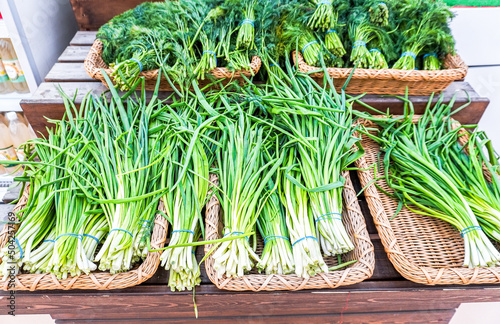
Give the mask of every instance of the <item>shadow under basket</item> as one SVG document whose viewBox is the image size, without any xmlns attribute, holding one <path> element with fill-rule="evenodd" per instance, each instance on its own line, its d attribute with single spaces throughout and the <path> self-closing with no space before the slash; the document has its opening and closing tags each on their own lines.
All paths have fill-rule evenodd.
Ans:
<svg viewBox="0 0 500 324">
<path fill-rule="evenodd" d="M 104 77 L 101 69 L 104 69 L 104 72 L 109 75 L 114 71 L 102 60 L 103 44 L 100 40 L 96 39 L 93 44 L 84 62 L 84 67 L 89 76 L 102 82 L 106 87 L 108 86 Z M 220 81 L 221 85 L 225 85 L 232 81 L 238 80 L 243 81 L 243 75 L 248 78 L 256 75 L 261 67 L 261 59 L 257 56 L 253 56 L 251 60 L 251 71 L 243 70 L 230 71 L 230 70 L 224 67 L 217 67 L 208 73 L 212 76 L 212 77 Z M 140 72 L 140 76 L 145 78 L 145 89 L 151 91 L 155 90 L 159 73 L 159 69 L 154 70 Z M 161 76 L 162 80 L 159 87 L 159 91 L 173 91 L 173 89 L 168 81 L 166 80 L 165 76 Z M 208 78 L 204 80 L 198 80 L 199 87 L 202 88 L 214 82 Z"/>
<path fill-rule="evenodd" d="M 445 90 L 452 82 L 463 79 L 466 76 L 468 68 L 464 61 L 457 55 L 453 56 L 447 55 L 443 63 L 444 69 L 434 71 L 418 70 L 380 69 L 366 69 L 356 68 L 346 88 L 346 93 L 357 94 L 404 95 L 408 87 L 408 95 L 429 95 L 433 93 L 439 93 Z M 324 71 L 314 72 L 323 69 L 321 68 L 308 65 L 300 52 L 294 51 L 292 54 L 294 63 L 296 64 L 301 72 L 307 73 L 321 85 L 323 85 Z M 333 80 L 334 85 L 336 89 L 341 89 L 352 72 L 353 68 L 338 68 L 328 67 L 327 72 Z"/>
<path fill-rule="evenodd" d="M 40 290 L 61 290 L 84 289 L 106 290 L 126 288 L 137 285 L 151 278 L 159 266 L 161 251 L 157 252 L 149 252 L 143 261 L 132 269 L 126 272 L 111 274 L 108 272 L 95 271 L 87 275 L 83 274 L 65 279 L 59 279 L 53 274 L 49 273 L 37 274 L 25 273 L 21 270 L 15 278 L 14 288 L 10 281 L 0 281 L 0 288 L 3 290 L 27 290 L 31 291 Z M 151 248 L 155 249 L 161 248 L 165 245 L 168 226 L 167 220 L 161 215 L 157 213 L 155 219 L 151 237 Z M 9 224 L 6 224 L 0 234 L 0 249 L 9 244 Z M 22 196 L 13 211 L 16 212 L 23 209 L 26 205 L 29 194 L 29 186 L 27 186 Z M 160 211 L 164 211 L 163 201 L 160 201 L 158 208 Z"/>
<path fill-rule="evenodd" d="M 374 180 L 373 165 L 383 160 L 383 155 L 379 157 L 380 148 L 378 144 L 363 134 L 362 145 L 365 151 L 365 159 L 356 162 L 362 187 L 366 186 L 365 195 L 366 200 L 388 257 L 395 268 L 404 278 L 414 282 L 429 285 L 444 285 L 457 284 L 461 285 L 495 283 L 500 283 L 500 266 L 469 268 L 463 266 L 464 256 L 464 242 L 458 230 L 448 223 L 433 217 L 421 215 L 403 207 L 397 216 L 393 218 L 398 208 L 398 202 L 377 189 Z M 376 181 L 378 186 L 388 192 L 392 192 L 384 178 Z M 460 137 L 460 144 L 464 145 L 468 141 L 467 131 L 461 130 L 464 135 Z M 377 128 L 375 123 L 365 120 L 359 122 L 367 127 Z M 413 122 L 417 122 L 420 116 L 415 116 Z M 456 126 L 461 126 L 457 121 Z"/>
<path fill-rule="evenodd" d="M 259 273 L 255 268 L 250 273 L 239 278 L 223 277 L 218 279 L 214 265 L 214 260 L 210 254 L 205 263 L 206 272 L 210 280 L 220 289 L 236 291 L 270 291 L 333 288 L 359 283 L 371 277 L 374 271 L 375 261 L 374 249 L 368 234 L 363 214 L 358 203 L 357 197 L 348 173 L 346 171 L 343 175 L 346 179 L 343 195 L 344 208 L 342 218 L 349 236 L 355 246 L 354 250 L 342 255 L 342 263 L 355 260 L 356 262 L 342 269 L 318 274 L 312 277 L 305 279 L 294 274 L 283 275 L 275 274 L 268 275 Z M 206 213 L 206 240 L 213 240 L 221 238 L 223 225 L 221 216 L 222 212 L 220 202 L 214 194 L 207 204 Z M 323 257 L 329 268 L 338 265 L 337 256 Z M 258 234 L 257 255 L 261 255 L 264 243 L 262 239 Z M 205 253 L 209 252 L 214 245 L 210 244 L 205 246 Z M 214 175 L 210 181 L 217 185 L 219 180 Z"/>
</svg>

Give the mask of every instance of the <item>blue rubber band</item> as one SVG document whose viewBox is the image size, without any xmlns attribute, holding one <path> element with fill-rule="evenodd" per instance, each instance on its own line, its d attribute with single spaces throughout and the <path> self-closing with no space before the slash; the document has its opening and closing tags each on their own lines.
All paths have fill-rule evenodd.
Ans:
<svg viewBox="0 0 500 324">
<path fill-rule="evenodd" d="M 139 65 L 140 71 L 141 73 L 143 69 L 143 64 L 138 60 L 134 58 L 131 58 L 130 60 L 135 62 Z"/>
<path fill-rule="evenodd" d="M 51 242 L 55 243 L 55 240 L 47 239 L 42 242 Z"/>
<path fill-rule="evenodd" d="M 414 59 L 416 59 L 416 54 L 410 51 L 408 51 L 403 53 L 402 53 L 401 57 L 408 56 L 410 56 Z"/>
<path fill-rule="evenodd" d="M 62 234 L 55 238 L 55 242 L 56 241 L 60 238 L 64 236 L 69 236 L 77 238 L 81 240 L 83 240 L 83 236 L 79 234 L 73 233 L 66 233 Z"/>
<path fill-rule="evenodd" d="M 139 220 L 147 223 L 151 223 L 151 221 L 149 220 L 141 219 Z"/>
<path fill-rule="evenodd" d="M 269 67 L 278 66 L 278 67 L 281 66 L 277 63 L 273 63 L 269 65 Z"/>
<path fill-rule="evenodd" d="M 315 223 L 316 223 L 323 220 L 328 219 L 332 219 L 343 220 L 340 218 L 342 216 L 340 213 L 328 213 L 323 215 L 322 215 L 316 219 L 315 218 Z M 331 215 L 339 215 L 340 217 L 334 217 L 330 216 Z"/>
<path fill-rule="evenodd" d="M 113 229 L 108 233 L 110 233 L 114 231 L 122 231 L 129 234 L 129 235 L 133 237 L 133 234 L 130 232 L 126 230 L 122 229 Z"/>
<path fill-rule="evenodd" d="M 195 232 L 190 230 L 184 229 L 179 229 L 181 230 L 176 230 L 172 231 L 172 233 L 181 232 L 185 232 L 189 233 L 193 235 L 195 235 Z"/>
<path fill-rule="evenodd" d="M 316 237 L 312 236 L 306 236 L 304 237 L 299 239 L 292 244 L 292 248 L 293 248 L 295 244 L 299 243 L 299 242 L 304 240 L 307 239 L 313 239 L 317 241 L 319 240 Z"/>
<path fill-rule="evenodd" d="M 282 239 L 289 241 L 290 241 L 288 237 L 286 237 L 278 235 L 269 235 L 271 236 L 266 236 L 264 239 L 264 244 L 267 244 L 268 242 L 279 238 Z"/>
<path fill-rule="evenodd" d="M 208 53 L 213 55 L 215 60 L 216 65 L 217 67 L 217 62 L 216 53 L 214 51 L 206 50 L 208 51 L 204 51 L 202 54 Z"/>
<path fill-rule="evenodd" d="M 372 48 L 372 50 L 371 48 L 369 52 L 377 52 L 381 53 L 381 51 L 380 50 L 376 48 Z"/>
<path fill-rule="evenodd" d="M 15 242 L 16 242 L 19 248 L 20 252 L 20 259 L 23 259 L 24 255 L 23 251 L 19 242 L 17 238 L 15 238 Z"/>
<path fill-rule="evenodd" d="M 472 226 L 468 227 L 464 229 L 460 232 L 460 233 L 463 238 L 465 234 L 472 231 L 478 230 L 482 231 L 482 228 L 479 226 Z"/>
<path fill-rule="evenodd" d="M 235 231 L 237 232 L 231 232 L 224 235 L 223 237 L 225 237 L 229 235 L 242 235 L 245 233 L 241 232 Z M 245 237 L 247 241 L 249 241 L 249 237 L 247 236 Z"/>
<path fill-rule="evenodd" d="M 315 41 L 312 41 L 308 43 L 303 47 L 301 52 L 304 53 L 305 49 L 309 46 L 313 44 L 317 44 L 318 43 L 315 39 Z"/>
<path fill-rule="evenodd" d="M 437 55 L 434 53 L 427 53 L 429 54 L 425 54 L 423 57 L 424 59 L 429 56 L 433 56 L 437 58 Z"/>
<path fill-rule="evenodd" d="M 331 5 L 331 2 L 327 0 L 322 0 L 324 1 L 319 2 L 317 6 L 318 7 L 323 4 L 326 5 Z"/>
<path fill-rule="evenodd" d="M 352 47 L 353 49 L 360 46 L 366 46 L 366 42 L 362 41 L 355 41 Z"/>
<path fill-rule="evenodd" d="M 333 29 L 331 29 L 327 31 L 326 34 L 331 33 L 337 33 L 337 31 Z"/>
<path fill-rule="evenodd" d="M 386 6 L 388 5 L 384 2 L 379 2 L 379 4 Z"/>
<path fill-rule="evenodd" d="M 98 238 L 97 238 L 89 234 L 83 234 L 84 237 L 88 237 L 94 239 L 99 245 L 100 241 Z"/>
<path fill-rule="evenodd" d="M 240 24 L 240 26 L 246 24 L 250 24 L 253 28 L 254 26 L 254 21 L 250 19 L 244 19 Z"/>
</svg>

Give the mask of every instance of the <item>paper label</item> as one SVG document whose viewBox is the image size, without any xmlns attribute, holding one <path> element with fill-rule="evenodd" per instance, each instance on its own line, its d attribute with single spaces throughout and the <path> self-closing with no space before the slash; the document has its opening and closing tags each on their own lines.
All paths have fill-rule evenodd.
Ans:
<svg viewBox="0 0 500 324">
<path fill-rule="evenodd" d="M 16 161 L 17 159 L 16 151 L 15 150 L 13 146 L 11 146 L 4 148 L 0 148 L 0 161 Z M 6 168 L 7 168 L 15 166 L 15 164 L 1 164 Z"/>
<path fill-rule="evenodd" d="M 9 78 L 6 72 L 0 64 L 0 83 L 1 83 L 9 81 Z"/>
<path fill-rule="evenodd" d="M 23 149 L 20 148 L 16 150 L 16 154 L 19 161 L 24 161 L 26 157 L 26 155 Z"/>
<path fill-rule="evenodd" d="M 25 81 L 25 77 L 21 68 L 18 60 L 17 59 L 13 59 L 11 60 L 3 60 L 4 66 L 9 79 L 13 82 L 23 82 Z"/>
</svg>

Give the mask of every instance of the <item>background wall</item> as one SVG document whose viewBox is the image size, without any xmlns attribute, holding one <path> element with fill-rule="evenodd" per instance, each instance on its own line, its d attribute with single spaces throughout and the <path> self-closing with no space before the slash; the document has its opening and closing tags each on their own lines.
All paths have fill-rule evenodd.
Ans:
<svg viewBox="0 0 500 324">
<path fill-rule="evenodd" d="M 451 25 L 453 34 L 456 40 L 456 48 L 458 53 L 469 66 L 468 74 L 466 79 L 479 94 L 490 99 L 490 103 L 479 124 L 479 129 L 484 130 L 492 140 L 496 150 L 500 153 L 500 31 L 500 8 L 454 8 L 451 10 L 457 14 Z"/>
</svg>

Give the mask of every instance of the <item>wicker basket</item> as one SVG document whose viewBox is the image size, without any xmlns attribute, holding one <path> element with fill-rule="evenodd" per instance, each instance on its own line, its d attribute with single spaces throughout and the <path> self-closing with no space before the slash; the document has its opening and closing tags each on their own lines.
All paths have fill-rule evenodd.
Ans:
<svg viewBox="0 0 500 324">
<path fill-rule="evenodd" d="M 463 241 L 458 230 L 448 223 L 436 218 L 421 215 L 410 211 L 405 206 L 394 219 L 391 219 L 399 206 L 397 202 L 377 189 L 373 182 L 374 176 L 372 167 L 379 159 L 378 155 L 380 151 L 378 144 L 366 136 L 363 136 L 362 144 L 366 153 L 366 159 L 357 161 L 358 173 L 362 186 L 366 186 L 365 195 L 368 205 L 383 244 L 390 260 L 398 272 L 407 279 L 421 284 L 432 285 L 458 284 L 462 285 L 500 282 L 500 267 L 469 268 L 463 267 L 464 253 Z M 376 182 L 382 189 L 391 192 L 385 180 L 381 179 Z M 375 124 L 369 121 L 361 121 L 365 126 L 375 128 Z M 469 139 L 466 135 L 459 138 L 462 145 Z M 419 116 L 415 116 L 414 123 L 418 120 Z"/>
<path fill-rule="evenodd" d="M 103 60 L 102 57 L 103 44 L 100 40 L 96 39 L 93 44 L 84 62 L 84 67 L 89 76 L 100 81 L 107 86 L 107 84 L 102 73 L 102 68 L 109 76 L 112 72 L 112 71 Z M 253 75 L 256 75 L 259 70 L 262 62 L 258 56 L 253 56 L 251 62 L 251 71 L 230 71 L 226 68 L 222 67 L 217 67 L 209 73 L 217 79 L 225 79 L 220 83 L 226 84 L 234 80 L 243 80 L 242 75 L 249 78 Z M 155 90 L 158 76 L 160 70 L 156 70 L 144 71 L 139 74 L 145 78 L 145 86 L 146 90 Z M 168 81 L 162 75 L 164 82 L 160 82 L 159 91 L 171 91 L 173 90 Z M 203 87 L 213 82 L 210 80 L 199 80 L 199 86 Z"/>
<path fill-rule="evenodd" d="M 208 277 L 218 288 L 236 291 L 268 291 L 334 288 L 358 283 L 371 277 L 374 271 L 375 261 L 374 249 L 367 232 L 364 217 L 358 203 L 357 197 L 348 173 L 345 173 L 346 181 L 343 192 L 344 202 L 343 220 L 350 238 L 356 246 L 354 250 L 342 256 L 342 262 L 357 260 L 357 262 L 343 269 L 319 274 L 308 279 L 302 278 L 294 274 L 284 275 L 270 275 L 260 274 L 254 269 L 251 273 L 240 278 L 226 278 L 218 279 L 214 267 L 214 260 L 211 255 L 206 259 L 205 266 Z M 214 195 L 207 204 L 206 213 L 206 234 L 207 240 L 214 240 L 222 237 L 222 225 L 220 217 L 221 207 L 218 198 Z M 324 259 L 329 267 L 337 265 L 337 257 L 329 257 Z M 262 254 L 263 240 L 259 237 L 257 249 L 258 254 Z M 205 245 L 205 253 L 211 250 L 213 244 Z M 211 182 L 218 184 L 217 176 L 212 176 Z"/>
<path fill-rule="evenodd" d="M 346 93 L 357 94 L 365 93 L 370 94 L 404 95 L 407 87 L 409 95 L 429 95 L 433 93 L 443 92 L 453 81 L 460 80 L 466 76 L 468 67 L 458 55 L 454 56 L 449 55 L 445 58 L 444 65 L 446 69 L 434 71 L 412 70 L 384 69 L 356 69 L 346 88 Z M 324 72 L 310 73 L 321 69 L 307 64 L 300 52 L 296 51 L 292 53 L 294 62 L 298 65 L 300 71 L 307 73 L 319 83 L 323 82 Z M 327 72 L 333 79 L 334 86 L 338 89 L 342 88 L 352 71 L 352 68 L 327 68 Z"/>
<path fill-rule="evenodd" d="M 9 287 L 10 281 L 4 281 L 0 282 L 2 290 L 27 290 L 31 291 L 40 290 L 50 290 L 91 289 L 102 290 L 119 289 L 137 285 L 151 278 L 156 271 L 160 262 L 160 258 L 161 252 L 149 252 L 145 260 L 137 267 L 129 271 L 115 274 L 113 275 L 108 272 L 93 272 L 88 275 L 83 274 L 65 279 L 57 279 L 55 275 L 50 273 L 40 274 L 25 274 L 21 273 L 16 276 L 14 289 Z M 157 215 L 155 220 L 151 238 L 151 245 L 152 249 L 162 248 L 165 245 L 168 226 L 167 220 L 162 215 Z M 14 212 L 21 210 L 25 207 L 29 194 L 29 187 L 27 187 L 18 203 L 14 208 Z M 0 234 L 0 247 L 4 247 L 8 242 L 9 238 L 8 227 L 7 223 Z M 163 211 L 164 207 L 161 201 L 158 208 Z"/>
</svg>

